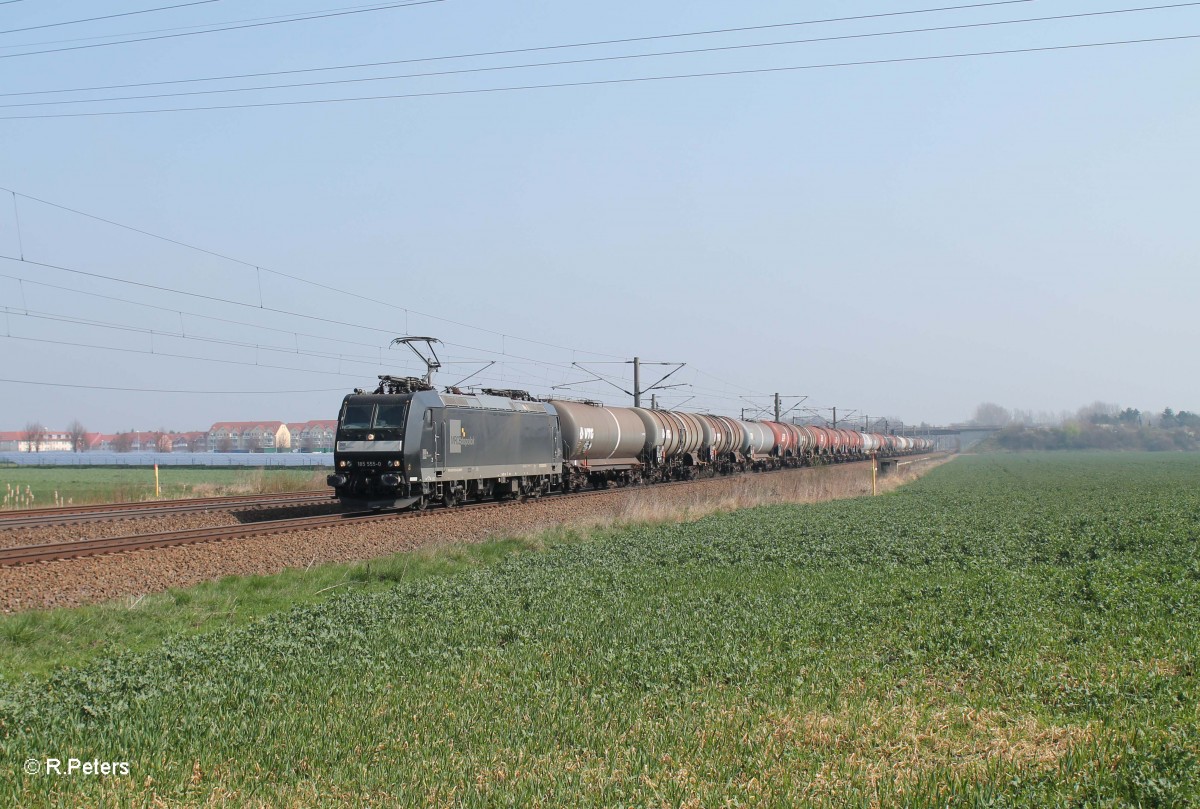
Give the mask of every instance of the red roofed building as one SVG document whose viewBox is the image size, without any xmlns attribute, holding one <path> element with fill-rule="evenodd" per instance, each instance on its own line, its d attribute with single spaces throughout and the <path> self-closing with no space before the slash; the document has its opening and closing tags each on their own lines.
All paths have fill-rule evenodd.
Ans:
<svg viewBox="0 0 1200 809">
<path fill-rule="evenodd" d="M 0 432 L 0 451 L 33 452 L 72 451 L 73 447 L 72 438 L 69 432 L 51 430 L 45 430 L 37 441 L 31 443 L 26 431 L 18 431 Z"/>
<path fill-rule="evenodd" d="M 289 451 L 291 447 L 291 435 L 287 425 L 280 421 L 269 421 L 265 422 L 219 422 L 212 425 L 207 434 L 207 447 L 209 452 L 270 452 Z"/>
<path fill-rule="evenodd" d="M 337 424 L 337 420 L 312 420 L 302 423 L 291 423 L 287 425 L 292 437 L 292 449 L 304 452 L 332 452 L 334 447 Z"/>
<path fill-rule="evenodd" d="M 166 436 L 171 442 L 171 452 L 204 452 L 208 450 L 207 432 L 197 432 L 174 433 Z"/>
</svg>

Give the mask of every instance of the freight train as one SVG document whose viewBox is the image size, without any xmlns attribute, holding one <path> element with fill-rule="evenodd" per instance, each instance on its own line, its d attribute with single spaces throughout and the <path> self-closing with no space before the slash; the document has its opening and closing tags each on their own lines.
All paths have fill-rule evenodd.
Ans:
<svg viewBox="0 0 1200 809">
<path fill-rule="evenodd" d="M 344 397 L 337 427 L 333 474 L 327 480 L 341 502 L 354 507 L 423 509 L 434 502 L 453 507 L 467 500 L 536 497 L 546 493 L 671 481 L 861 459 L 871 454 L 885 457 L 927 451 L 933 446 L 928 439 L 768 421 L 748 421 L 722 416 L 635 407 L 607 407 L 595 402 L 557 399 L 537 400 L 524 391 L 487 389 L 467 395 L 453 388 L 439 393 L 424 379 L 382 376 L 375 393 L 356 392 Z"/>
</svg>

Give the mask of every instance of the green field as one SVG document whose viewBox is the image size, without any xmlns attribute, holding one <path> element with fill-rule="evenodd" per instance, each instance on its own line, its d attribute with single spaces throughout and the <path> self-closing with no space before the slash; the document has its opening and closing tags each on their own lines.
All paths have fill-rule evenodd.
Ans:
<svg viewBox="0 0 1200 809">
<path fill-rule="evenodd" d="M 709 517 L 694 523 L 602 530 L 574 540 L 564 532 L 538 553 L 521 544 L 412 576 L 396 561 L 326 592 L 307 591 L 307 603 L 231 626 L 210 622 L 202 634 L 175 633 L 140 650 L 109 649 L 83 665 L 0 685 L 0 805 L 527 806 L 1195 806 L 1200 800 L 1197 634 L 1200 623 L 1200 457 L 1190 455 L 1060 454 L 964 457 L 887 496 L 803 506 L 775 506 Z M 73 757 L 130 763 L 128 777 L 24 775 L 23 761 Z M 87 610 L 42 617 L 44 633 L 86 634 Z M 150 620 L 173 621 L 195 607 L 164 596 L 154 602 Z M 203 599 L 238 590 L 253 602 L 254 589 L 233 581 L 210 586 Z M 31 618 L 12 615 L 0 627 L 29 629 Z"/>
<path fill-rule="evenodd" d="M 41 508 L 68 505 L 139 501 L 155 498 L 154 470 L 150 467 L 46 467 L 8 466 L 0 469 L 0 508 Z M 162 466 L 159 472 L 161 495 L 164 499 L 297 490 L 323 488 L 326 470 L 298 469 L 227 469 L 207 467 L 176 467 Z"/>
</svg>

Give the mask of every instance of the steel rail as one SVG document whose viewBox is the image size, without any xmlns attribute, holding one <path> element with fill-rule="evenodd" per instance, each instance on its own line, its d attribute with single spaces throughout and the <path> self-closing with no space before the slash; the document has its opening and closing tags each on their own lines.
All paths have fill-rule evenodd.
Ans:
<svg viewBox="0 0 1200 809">
<path fill-rule="evenodd" d="M 0 512 L 0 529 L 71 524 L 75 523 L 105 521 L 135 517 L 160 516 L 201 511 L 220 510 L 239 507 L 293 505 L 326 501 L 333 502 L 333 496 L 326 489 L 284 493 L 149 501 L 137 503 L 120 503 L 36 509 L 22 509 Z"/>
<path fill-rule="evenodd" d="M 284 533 L 349 524 L 369 523 L 451 515 L 472 511 L 505 507 L 519 501 L 502 500 L 461 505 L 454 508 L 438 508 L 426 511 L 378 512 L 355 512 L 278 520 L 271 520 L 242 525 L 201 528 L 161 533 L 90 539 L 0 549 L 0 567 L 35 563 L 189 544 L 194 544 Z M 626 486 L 547 496 L 556 501 L 568 498 L 583 498 L 619 492 L 642 490 L 642 486 Z M 654 489 L 762 474 L 748 472 L 723 477 L 701 478 L 653 485 Z M 829 464 L 835 466 L 870 462 L 866 459 Z M 924 456 L 913 456 L 912 460 L 928 460 L 941 454 L 932 453 Z M 796 471 L 821 467 L 794 467 L 775 471 Z M 536 502 L 539 498 L 527 498 L 519 502 Z"/>
</svg>

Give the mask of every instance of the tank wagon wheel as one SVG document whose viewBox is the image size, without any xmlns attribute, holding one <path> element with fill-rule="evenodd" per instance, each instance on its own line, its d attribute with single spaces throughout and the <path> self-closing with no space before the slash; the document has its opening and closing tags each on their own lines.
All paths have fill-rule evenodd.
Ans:
<svg viewBox="0 0 1200 809">
<path fill-rule="evenodd" d="M 458 493 L 447 491 L 443 497 L 443 505 L 447 508 L 455 508 L 462 502 L 462 498 Z"/>
</svg>

